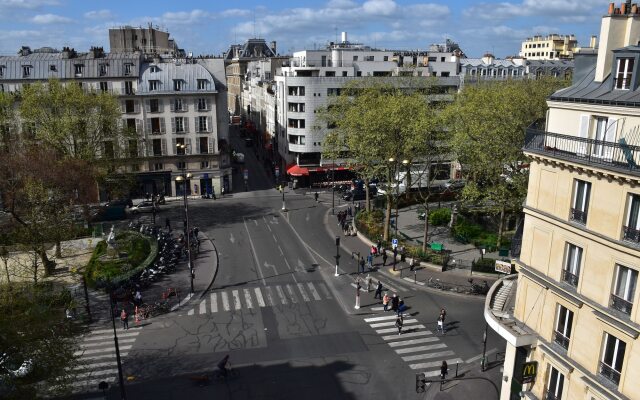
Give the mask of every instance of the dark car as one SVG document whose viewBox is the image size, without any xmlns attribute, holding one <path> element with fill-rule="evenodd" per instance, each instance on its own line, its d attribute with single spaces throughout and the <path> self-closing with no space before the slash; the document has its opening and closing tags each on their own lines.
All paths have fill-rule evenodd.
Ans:
<svg viewBox="0 0 640 400">
<path fill-rule="evenodd" d="M 344 200 L 349 201 L 358 201 L 365 200 L 366 198 L 366 192 L 363 190 L 359 190 L 355 189 L 357 190 L 352 190 L 345 193 L 342 197 Z M 371 198 L 376 195 L 377 191 L 373 188 L 371 186 L 369 192 L 370 198 Z"/>
</svg>

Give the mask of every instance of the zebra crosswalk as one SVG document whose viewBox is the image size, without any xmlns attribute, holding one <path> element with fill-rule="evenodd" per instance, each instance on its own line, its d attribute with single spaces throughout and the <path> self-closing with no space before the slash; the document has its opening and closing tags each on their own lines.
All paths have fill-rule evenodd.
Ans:
<svg viewBox="0 0 640 400">
<path fill-rule="evenodd" d="M 94 329 L 84 336 L 80 343 L 79 348 L 74 354 L 79 360 L 78 365 L 74 368 L 73 375 L 75 380 L 72 385 L 72 391 L 76 393 L 90 391 L 96 391 L 100 382 L 103 381 L 110 383 L 114 382 L 117 378 L 118 373 L 117 366 L 115 347 L 112 328 L 106 328 L 104 329 Z M 119 351 L 122 359 L 126 358 L 142 329 L 132 327 L 128 330 L 118 329 L 117 333 L 118 337 Z"/>
<path fill-rule="evenodd" d="M 428 377 L 434 377 L 440 375 L 440 367 L 444 359 L 450 367 L 456 363 L 463 364 L 463 360 L 459 358 L 439 338 L 416 319 L 409 316 L 403 320 L 403 333 L 399 336 L 395 323 L 397 317 L 394 312 L 392 315 L 381 315 L 363 319 L 394 351 L 409 367 L 417 372 L 422 372 Z"/>
<path fill-rule="evenodd" d="M 254 309 L 282 305 L 289 305 L 319 301 L 325 299 L 329 300 L 333 298 L 327 286 L 321 282 L 299 282 L 297 283 L 284 284 L 261 287 L 246 288 L 223 291 L 214 291 L 207 294 L 198 304 L 194 306 L 186 312 L 187 316 L 224 312 Z"/>
</svg>

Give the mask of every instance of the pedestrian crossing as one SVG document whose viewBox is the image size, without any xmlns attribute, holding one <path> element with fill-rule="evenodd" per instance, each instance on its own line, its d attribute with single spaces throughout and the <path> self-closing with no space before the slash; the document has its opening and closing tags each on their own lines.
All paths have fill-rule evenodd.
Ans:
<svg viewBox="0 0 640 400">
<path fill-rule="evenodd" d="M 186 312 L 187 316 L 244 310 L 248 310 L 281 305 L 292 305 L 333 299 L 327 286 L 321 282 L 300 282 L 294 283 L 251 288 L 235 289 L 224 291 L 216 291 L 208 293 L 201 301 Z"/>
<path fill-rule="evenodd" d="M 102 380 L 110 384 L 116 381 L 118 374 L 115 347 L 112 328 L 93 329 L 83 337 L 79 345 L 79 349 L 73 355 L 78 357 L 78 364 L 72 373 L 74 377 L 74 381 L 71 386 L 71 390 L 77 393 L 98 390 L 98 385 Z M 121 359 L 126 358 L 141 331 L 141 328 L 132 327 L 127 330 L 118 329 L 117 333 L 120 355 Z"/>
<path fill-rule="evenodd" d="M 397 317 L 394 312 L 392 315 L 381 315 L 373 317 L 364 318 L 365 322 L 378 334 L 411 369 L 424 373 L 426 377 L 435 377 L 440 375 L 440 369 L 442 361 L 446 361 L 450 368 L 458 363 L 463 365 L 464 361 L 460 358 L 456 357 L 455 353 L 431 331 L 416 319 L 408 315 L 403 322 L 402 334 L 399 335 L 395 323 Z"/>
</svg>

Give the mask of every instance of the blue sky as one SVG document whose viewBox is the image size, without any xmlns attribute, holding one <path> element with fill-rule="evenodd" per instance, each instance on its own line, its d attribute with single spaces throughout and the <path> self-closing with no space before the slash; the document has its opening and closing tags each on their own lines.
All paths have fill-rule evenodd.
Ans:
<svg viewBox="0 0 640 400">
<path fill-rule="evenodd" d="M 15 54 L 22 44 L 33 48 L 48 46 L 56 48 L 70 46 L 83 52 L 93 45 L 108 47 L 108 28 L 126 25 L 145 26 L 150 22 L 168 31 L 181 47 L 196 54 L 221 54 L 233 43 L 240 43 L 253 36 L 277 41 L 279 54 L 322 46 L 344 31 L 348 32 L 349 40 L 387 49 L 426 49 L 430 43 L 440 43 L 449 38 L 457 42 L 469 57 L 478 57 L 489 50 L 499 57 L 518 54 L 522 40 L 531 35 L 553 33 L 577 35 L 580 44 L 587 45 L 590 34 L 599 34 L 601 17 L 607 12 L 609 0 L 511 0 L 485 1 L 451 0 L 444 2 L 421 2 L 414 0 L 310 0 L 288 1 L 278 0 L 220 1 L 110 0 L 0 0 L 0 54 Z"/>
</svg>

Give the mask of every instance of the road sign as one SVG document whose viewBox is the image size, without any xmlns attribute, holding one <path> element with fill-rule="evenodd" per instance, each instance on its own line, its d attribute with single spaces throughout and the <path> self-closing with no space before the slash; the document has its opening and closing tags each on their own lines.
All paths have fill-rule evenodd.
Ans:
<svg viewBox="0 0 640 400">
<path fill-rule="evenodd" d="M 248 169 L 246 169 L 243 172 L 245 182 L 247 179 L 248 181 Z"/>
<path fill-rule="evenodd" d="M 279 177 L 280 171 L 279 167 L 277 165 L 275 168 L 275 174 L 276 178 Z"/>
<path fill-rule="evenodd" d="M 506 274 L 511 274 L 511 272 L 512 268 L 511 263 L 503 261 L 497 260 L 495 262 L 495 271 L 498 272 Z"/>
<path fill-rule="evenodd" d="M 397 238 L 393 238 L 392 241 L 392 246 L 393 248 L 397 248 L 398 244 L 398 240 Z"/>
<path fill-rule="evenodd" d="M 523 367 L 521 383 L 524 384 L 534 382 L 537 374 L 538 366 L 538 362 L 536 361 L 530 361 L 532 362 L 528 362 L 524 363 Z"/>
</svg>

